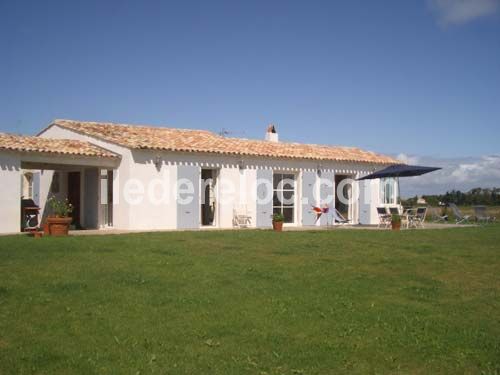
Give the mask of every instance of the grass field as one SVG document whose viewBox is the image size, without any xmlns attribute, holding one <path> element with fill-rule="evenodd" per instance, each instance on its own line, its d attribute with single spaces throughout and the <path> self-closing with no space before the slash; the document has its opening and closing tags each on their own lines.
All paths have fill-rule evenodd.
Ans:
<svg viewBox="0 0 500 375">
<path fill-rule="evenodd" d="M 35 239 L 20 236 L 0 237 L 0 374 L 329 374 L 333 373 L 412 374 L 500 374 L 500 225 L 475 228 L 392 232 L 355 230 L 275 233 L 267 231 L 189 232 Z"/>
</svg>

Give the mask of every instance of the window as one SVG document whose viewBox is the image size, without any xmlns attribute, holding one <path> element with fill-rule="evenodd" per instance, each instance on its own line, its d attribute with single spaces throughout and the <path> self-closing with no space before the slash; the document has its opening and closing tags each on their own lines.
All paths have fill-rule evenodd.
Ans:
<svg viewBox="0 0 500 375">
<path fill-rule="evenodd" d="M 284 223 L 295 223 L 295 176 L 292 174 L 275 173 L 273 176 L 273 214 L 281 213 L 284 217 Z"/>
<path fill-rule="evenodd" d="M 383 204 L 395 204 L 396 202 L 395 185 L 395 179 L 393 178 L 384 178 L 380 180 L 381 194 L 381 200 Z"/>
</svg>

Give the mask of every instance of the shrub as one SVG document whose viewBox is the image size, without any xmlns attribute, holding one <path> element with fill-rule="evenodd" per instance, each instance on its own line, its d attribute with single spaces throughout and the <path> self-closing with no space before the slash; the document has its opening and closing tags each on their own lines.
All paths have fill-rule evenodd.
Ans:
<svg viewBox="0 0 500 375">
<path fill-rule="evenodd" d="M 51 208 L 53 214 L 57 217 L 67 217 L 72 213 L 73 209 L 73 204 L 69 203 L 68 199 L 63 200 L 59 200 L 57 199 L 53 196 L 53 197 L 49 198 L 48 202 Z"/>
<path fill-rule="evenodd" d="M 278 213 L 274 214 L 272 218 L 273 222 L 282 222 L 284 221 L 284 217 L 281 213 Z"/>
</svg>

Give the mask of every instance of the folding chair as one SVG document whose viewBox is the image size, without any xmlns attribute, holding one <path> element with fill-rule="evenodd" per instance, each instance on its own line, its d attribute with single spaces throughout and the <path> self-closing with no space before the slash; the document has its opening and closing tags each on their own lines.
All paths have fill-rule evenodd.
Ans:
<svg viewBox="0 0 500 375">
<path fill-rule="evenodd" d="M 412 217 L 411 224 L 416 228 L 421 227 L 419 228 L 424 228 L 424 224 L 426 216 L 427 211 L 427 207 L 418 207 L 416 211 L 416 214 Z"/>
<path fill-rule="evenodd" d="M 386 207 L 377 207 L 377 213 L 379 218 L 379 222 L 378 227 L 379 228 L 383 226 L 385 228 L 389 228 L 391 225 L 391 216 L 388 212 Z"/>
</svg>

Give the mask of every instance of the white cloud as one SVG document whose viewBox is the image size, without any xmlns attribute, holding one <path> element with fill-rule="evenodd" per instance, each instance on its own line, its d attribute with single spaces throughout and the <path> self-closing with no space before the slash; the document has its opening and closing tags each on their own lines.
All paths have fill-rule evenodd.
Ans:
<svg viewBox="0 0 500 375">
<path fill-rule="evenodd" d="M 437 16 L 439 24 L 444 26 L 453 25 L 458 25 L 467 23 L 482 17 L 493 15 L 499 8 L 500 0 L 428 0 L 428 3 L 431 9 Z"/>
<path fill-rule="evenodd" d="M 467 191 L 476 187 L 500 187 L 500 155 L 491 155 L 474 158 L 465 158 L 449 159 L 420 156 L 420 157 L 401 154 L 405 156 L 397 156 L 401 160 L 407 160 L 411 164 L 415 164 L 429 166 L 441 167 L 441 170 L 417 177 L 401 179 L 401 192 L 404 197 L 426 194 L 440 194 L 450 190 L 456 190 Z"/>
<path fill-rule="evenodd" d="M 406 164 L 417 165 L 419 161 L 419 158 L 416 156 L 412 156 L 402 153 L 400 153 L 396 158 Z"/>
</svg>

